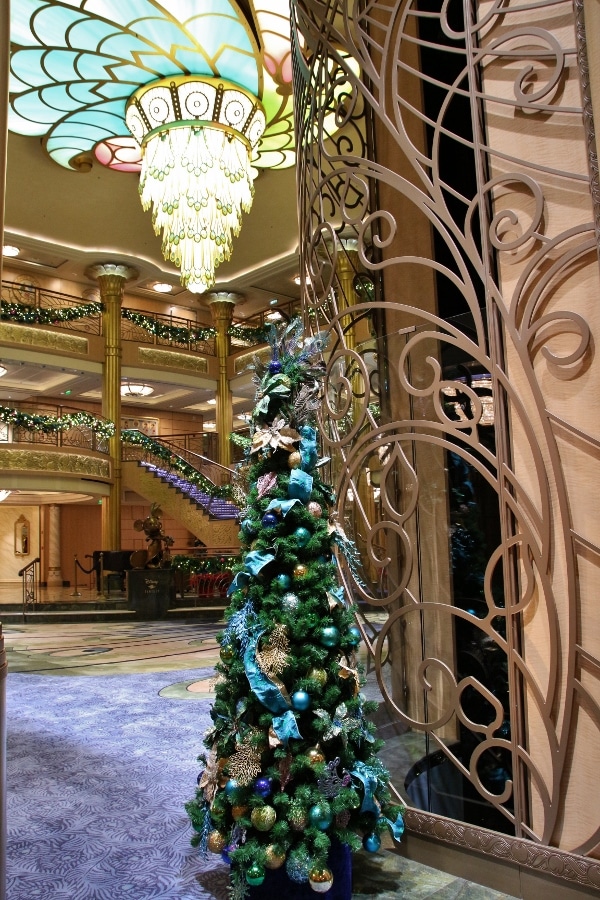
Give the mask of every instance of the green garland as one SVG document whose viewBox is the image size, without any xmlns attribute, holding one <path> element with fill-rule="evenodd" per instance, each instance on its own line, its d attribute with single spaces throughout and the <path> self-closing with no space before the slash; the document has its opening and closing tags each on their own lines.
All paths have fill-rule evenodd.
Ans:
<svg viewBox="0 0 600 900">
<path fill-rule="evenodd" d="M 201 558 L 182 555 L 176 555 L 172 557 L 171 567 L 187 574 L 213 574 L 232 571 L 234 567 L 238 565 L 240 561 L 240 556 L 226 556 Z"/>
<path fill-rule="evenodd" d="M 100 314 L 103 308 L 101 303 L 96 301 L 77 306 L 58 308 L 47 308 L 35 307 L 24 304 L 2 300 L 0 304 L 0 319 L 13 321 L 24 324 L 34 324 L 47 325 L 63 323 L 83 318 L 96 316 Z"/>
<path fill-rule="evenodd" d="M 232 489 L 230 485 L 216 486 L 200 472 L 161 443 L 136 430 L 126 429 L 121 432 L 121 438 L 123 443 L 133 446 L 139 446 L 166 465 L 170 471 L 176 472 L 192 484 L 199 488 L 204 493 L 214 498 L 228 499 L 232 498 Z"/>
<path fill-rule="evenodd" d="M 40 432 L 46 434 L 56 433 L 62 431 L 67 431 L 75 427 L 88 427 L 97 435 L 107 439 L 113 436 L 115 432 L 115 427 L 113 423 L 105 420 L 101 420 L 90 413 L 82 411 L 73 413 L 67 413 L 61 416 L 55 416 L 36 414 L 31 414 L 12 408 L 0 406 L 0 421 L 31 432 Z"/>
<path fill-rule="evenodd" d="M 249 344 L 268 343 L 271 326 L 250 327 L 233 325 L 228 328 L 228 335 Z"/>
<path fill-rule="evenodd" d="M 121 312 L 122 317 L 155 336 L 178 343 L 191 343 L 213 339 L 217 333 L 215 328 L 206 326 L 189 327 L 170 325 L 152 317 L 131 309 L 123 308 Z"/>
</svg>

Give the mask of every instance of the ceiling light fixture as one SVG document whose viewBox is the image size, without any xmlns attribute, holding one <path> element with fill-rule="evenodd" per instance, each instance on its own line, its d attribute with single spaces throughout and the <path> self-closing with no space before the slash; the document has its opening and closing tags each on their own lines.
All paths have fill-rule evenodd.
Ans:
<svg viewBox="0 0 600 900">
<path fill-rule="evenodd" d="M 154 388 L 149 385 L 141 383 L 133 383 L 127 382 L 122 384 L 120 389 L 121 395 L 126 398 L 141 398 L 149 396 L 154 392 Z"/>
<path fill-rule="evenodd" d="M 0 490 L 0 502 L 2 502 L 6 500 L 11 493 L 11 491 L 10 490 L 6 490 L 2 489 L 4 490 Z"/>
<path fill-rule="evenodd" d="M 4 365 L 0 364 L 0 377 L 2 377 L 6 375 L 8 370 L 7 369 Z"/>
<path fill-rule="evenodd" d="M 238 235 L 242 224 L 242 211 L 249 213 L 254 195 L 251 155 L 265 129 L 265 112 L 259 100 L 245 89 L 221 79 L 196 76 L 176 76 L 153 82 L 138 89 L 127 102 L 126 125 L 142 149 L 142 164 L 139 188 L 143 209 L 152 208 L 152 219 L 155 233 L 162 233 L 162 251 L 165 258 L 181 269 L 181 283 L 193 293 L 203 293 L 214 284 L 217 265 L 231 257 L 233 237 Z"/>
<path fill-rule="evenodd" d="M 165 293 L 163 294 L 169 293 L 173 290 L 173 286 L 171 284 L 160 282 L 153 284 L 152 290 L 159 293 Z"/>
<path fill-rule="evenodd" d="M 211 430 L 216 428 L 216 423 L 214 422 L 204 422 L 203 425 L 203 429 L 209 429 Z"/>
<path fill-rule="evenodd" d="M 216 405 L 216 398 L 211 398 L 206 401 L 208 405 Z"/>
<path fill-rule="evenodd" d="M 6 257 L 17 257 L 20 253 L 20 249 L 13 245 L 4 245 L 2 249 L 2 255 Z"/>
</svg>

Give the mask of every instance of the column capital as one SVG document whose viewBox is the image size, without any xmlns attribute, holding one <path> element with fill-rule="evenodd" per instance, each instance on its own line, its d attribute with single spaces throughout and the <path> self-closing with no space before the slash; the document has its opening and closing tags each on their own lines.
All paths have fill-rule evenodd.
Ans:
<svg viewBox="0 0 600 900">
<path fill-rule="evenodd" d="M 85 273 L 91 279 L 96 280 L 108 276 L 126 281 L 130 280 L 138 276 L 138 271 L 134 268 L 123 264 L 105 263 L 101 263 L 90 266 L 86 268 Z"/>
<path fill-rule="evenodd" d="M 226 326 L 230 326 L 233 316 L 233 312 L 235 305 L 243 299 L 242 295 L 231 292 L 214 292 L 205 296 L 210 307 L 213 323 L 218 326 L 219 321 L 225 322 Z"/>
</svg>

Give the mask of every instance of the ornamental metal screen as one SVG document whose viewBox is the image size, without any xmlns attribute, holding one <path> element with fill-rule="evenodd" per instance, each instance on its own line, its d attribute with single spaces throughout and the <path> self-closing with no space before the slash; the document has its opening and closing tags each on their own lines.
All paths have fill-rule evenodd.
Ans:
<svg viewBox="0 0 600 900">
<path fill-rule="evenodd" d="M 336 518 L 357 547 L 357 559 L 339 559 L 346 590 L 359 601 L 371 690 L 383 696 L 379 724 L 394 788 L 409 805 L 407 828 L 591 885 L 600 886 L 600 812 L 586 803 L 600 759 L 600 631 L 594 611 L 600 554 L 596 487 L 600 456 L 600 412 L 594 334 L 599 328 L 597 171 L 582 6 L 564 2 L 482 2 L 427 0 L 385 3 L 296 0 L 292 16 L 304 315 L 312 330 L 330 330 L 321 432 L 337 496 Z"/>
</svg>

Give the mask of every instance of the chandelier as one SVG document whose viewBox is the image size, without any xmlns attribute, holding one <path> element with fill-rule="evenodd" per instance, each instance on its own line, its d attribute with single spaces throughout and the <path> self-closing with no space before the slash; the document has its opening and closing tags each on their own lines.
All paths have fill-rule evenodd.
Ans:
<svg viewBox="0 0 600 900">
<path fill-rule="evenodd" d="M 129 398 L 140 398 L 148 396 L 154 392 L 154 388 L 147 384 L 139 383 L 126 382 L 121 384 L 120 391 L 122 397 Z"/>
<path fill-rule="evenodd" d="M 203 293 L 215 283 L 215 267 L 232 256 L 233 238 L 239 234 L 242 222 L 242 212 L 250 212 L 254 191 L 251 155 L 265 129 L 265 114 L 262 105 L 249 91 L 222 79 L 194 76 L 180 76 L 156 81 L 137 90 L 127 102 L 126 124 L 142 151 L 142 164 L 139 188 L 143 209 L 151 209 L 155 233 L 162 234 L 162 253 L 181 270 L 181 282 L 190 292 Z"/>
</svg>

